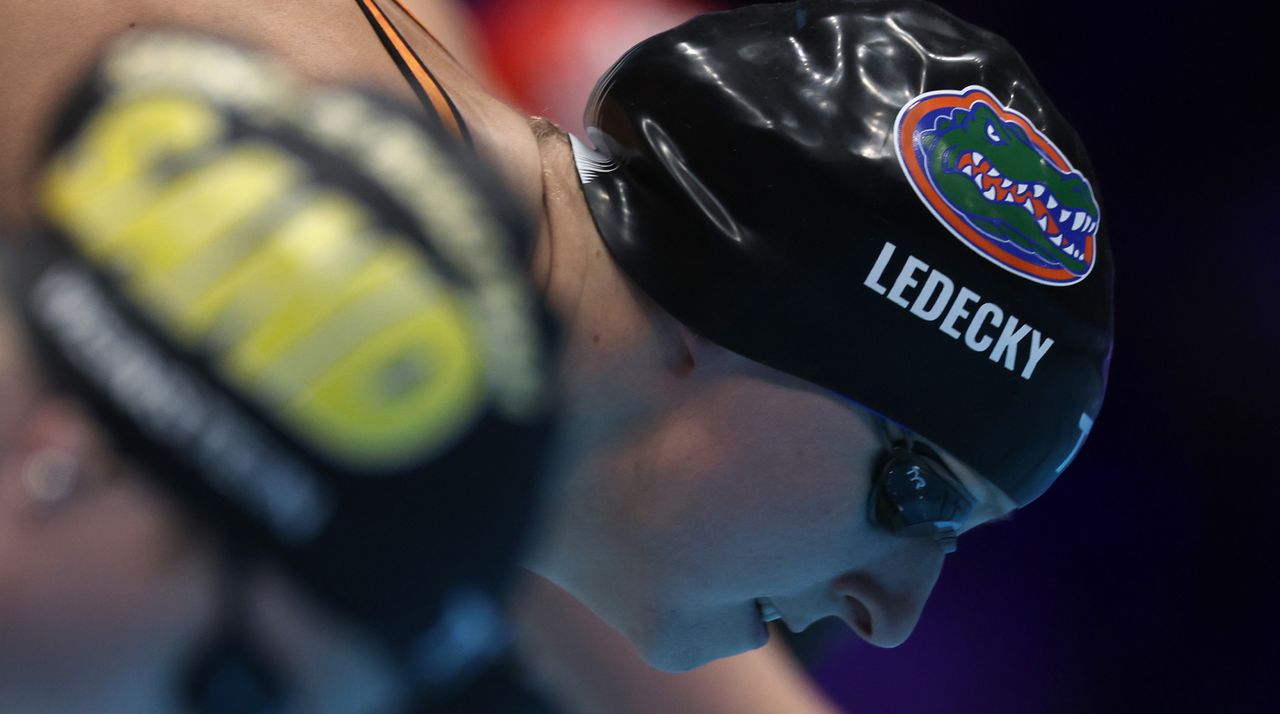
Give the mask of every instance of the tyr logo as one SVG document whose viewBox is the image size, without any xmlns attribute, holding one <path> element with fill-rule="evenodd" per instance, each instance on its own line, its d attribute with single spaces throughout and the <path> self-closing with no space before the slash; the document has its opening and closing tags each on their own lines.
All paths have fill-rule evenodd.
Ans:
<svg viewBox="0 0 1280 714">
<path fill-rule="evenodd" d="M 915 490 L 921 490 L 927 485 L 927 481 L 921 474 L 922 469 L 917 465 L 912 465 L 907 471 L 907 475 Z"/>
</svg>

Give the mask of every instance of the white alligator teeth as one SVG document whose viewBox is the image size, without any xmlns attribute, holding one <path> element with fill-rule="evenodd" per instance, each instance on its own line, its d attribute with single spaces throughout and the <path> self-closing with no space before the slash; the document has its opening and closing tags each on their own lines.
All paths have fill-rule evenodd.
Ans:
<svg viewBox="0 0 1280 714">
<path fill-rule="evenodd" d="M 1082 225 L 1086 223 L 1087 219 L 1086 215 L 1082 213 L 1078 213 L 1074 222 L 1073 223 L 1072 230 L 1079 230 Z"/>
<path fill-rule="evenodd" d="M 998 177 L 1002 176 L 1002 174 L 994 167 L 993 166 L 990 170 L 990 176 L 999 178 Z"/>
<path fill-rule="evenodd" d="M 1034 217 L 1035 211 L 1031 201 L 1028 200 L 1021 205 L 1026 209 L 1028 213 Z"/>
<path fill-rule="evenodd" d="M 976 184 L 980 191 L 983 189 L 983 175 L 981 173 L 973 177 L 974 183 Z"/>
<path fill-rule="evenodd" d="M 1008 189 L 1011 185 L 1012 187 L 1012 183 L 1009 179 L 1005 178 L 1001 184 L 1001 188 Z"/>
<path fill-rule="evenodd" d="M 1047 230 L 1047 216 L 1042 216 L 1037 222 L 1041 230 Z"/>
<path fill-rule="evenodd" d="M 1017 189 L 1017 194 L 1022 194 L 1027 191 L 1028 185 L 1026 184 L 1018 184 Z"/>
<path fill-rule="evenodd" d="M 1063 209 L 1060 214 L 1058 221 L 1059 225 L 1065 225 L 1066 222 L 1071 215 L 1071 211 Z"/>
<path fill-rule="evenodd" d="M 1011 203 L 1015 203 L 1015 200 L 1013 196 L 1013 192 L 1010 191 L 1005 194 L 1004 202 Z"/>
<path fill-rule="evenodd" d="M 1046 207 L 1051 210 L 1055 208 L 1059 205 L 1055 198 L 1051 195 L 1046 203 Z"/>
<path fill-rule="evenodd" d="M 966 175 L 969 176 L 973 176 L 973 170 L 972 166 L 967 165 L 960 170 Z"/>
<path fill-rule="evenodd" d="M 1055 245 L 1060 246 L 1062 245 L 1062 238 L 1061 234 L 1057 234 L 1059 235 L 1050 236 L 1050 239 Z"/>
<path fill-rule="evenodd" d="M 1045 190 L 1044 186 L 1040 185 L 1036 185 L 1034 188 L 1034 196 L 1038 198 L 1041 197 Z"/>
<path fill-rule="evenodd" d="M 974 151 L 972 155 L 972 161 L 975 166 L 980 165 L 984 161 L 985 157 L 981 153 Z"/>
<path fill-rule="evenodd" d="M 995 187 L 993 186 L 983 193 L 984 198 L 991 200 L 995 200 L 996 196 Z"/>
</svg>

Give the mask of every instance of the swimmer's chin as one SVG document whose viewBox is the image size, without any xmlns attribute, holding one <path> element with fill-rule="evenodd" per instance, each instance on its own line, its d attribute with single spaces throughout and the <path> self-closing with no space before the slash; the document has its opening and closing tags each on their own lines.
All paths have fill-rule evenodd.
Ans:
<svg viewBox="0 0 1280 714">
<path fill-rule="evenodd" d="M 646 651 L 641 653 L 644 660 L 647 665 L 659 671 L 672 674 L 681 674 L 698 668 L 715 660 L 700 656 L 691 656 L 679 653 Z"/>
<path fill-rule="evenodd" d="M 647 665 L 659 671 L 674 674 L 684 673 L 699 668 L 712 662 L 746 653 L 764 646 L 768 641 L 768 631 L 762 627 L 759 635 L 752 635 L 748 640 L 734 643 L 723 642 L 715 643 L 704 641 L 689 641 L 654 643 L 648 646 L 638 646 L 639 653 Z"/>
<path fill-rule="evenodd" d="M 764 645 L 756 645 L 751 647 L 741 648 L 734 651 L 713 655 L 709 655 L 698 653 L 683 654 L 679 653 L 642 654 L 642 657 L 647 665 L 662 672 L 673 674 L 682 674 L 702 667 L 715 661 L 743 654 L 757 649 Z"/>
</svg>

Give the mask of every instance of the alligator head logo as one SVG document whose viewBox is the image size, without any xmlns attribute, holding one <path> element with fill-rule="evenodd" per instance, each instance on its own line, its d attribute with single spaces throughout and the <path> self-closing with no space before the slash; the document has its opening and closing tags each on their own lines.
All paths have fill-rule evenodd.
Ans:
<svg viewBox="0 0 1280 714">
<path fill-rule="evenodd" d="M 1021 114 L 1002 105 L 986 88 L 971 86 L 959 92 L 945 90 L 921 94 L 903 107 L 897 118 L 895 133 L 900 164 L 916 193 L 939 221 L 972 249 L 1003 268 L 1037 282 L 1050 285 L 1070 285 L 1084 279 L 1093 267 L 1100 213 L 1091 185 L 1070 163 L 1054 143 Z"/>
</svg>

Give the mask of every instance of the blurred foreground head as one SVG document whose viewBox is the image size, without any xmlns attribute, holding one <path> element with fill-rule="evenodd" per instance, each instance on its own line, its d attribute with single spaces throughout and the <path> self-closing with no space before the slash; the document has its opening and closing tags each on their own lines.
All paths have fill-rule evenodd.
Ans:
<svg viewBox="0 0 1280 714">
<path fill-rule="evenodd" d="M 447 691 L 485 665 L 504 645 L 497 606 L 537 500 L 539 467 L 551 426 L 548 375 L 551 326 L 522 274 L 532 230 L 497 181 L 468 150 L 395 105 L 353 89 L 304 87 L 271 61 L 223 43 L 186 34 L 141 31 L 114 45 L 80 86 L 56 128 L 39 180 L 44 228 L 4 250 L 5 311 L 0 327 L 0 633 L 0 708 L 11 710 L 177 711 L 183 699 L 204 710 L 247 711 L 246 701 L 289 701 L 289 689 L 349 683 L 336 698 L 291 706 L 305 711 L 352 710 Z"/>
</svg>

